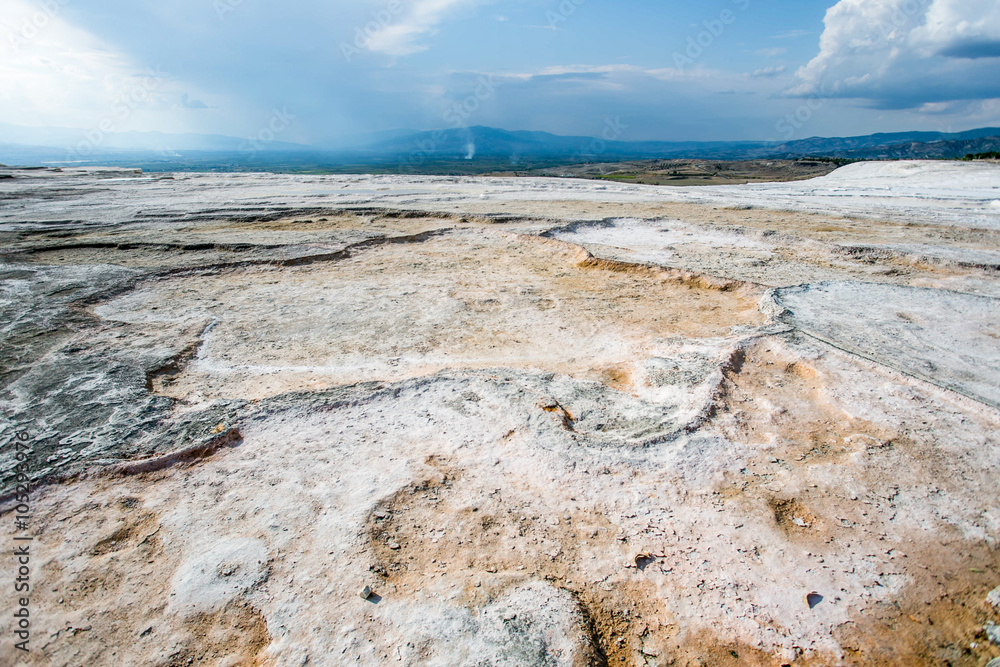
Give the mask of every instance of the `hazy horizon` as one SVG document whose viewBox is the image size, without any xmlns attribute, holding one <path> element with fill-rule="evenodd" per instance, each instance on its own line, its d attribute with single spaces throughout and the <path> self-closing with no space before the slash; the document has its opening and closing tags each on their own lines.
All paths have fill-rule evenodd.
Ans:
<svg viewBox="0 0 1000 667">
<path fill-rule="evenodd" d="M 899 131 L 956 132 L 1000 123 L 1000 0 L 853 0 L 761 3 L 754 0 L 713 0 L 693 6 L 673 0 L 652 6 L 630 0 L 609 6 L 587 0 L 489 2 L 485 0 L 354 0 L 333 5 L 307 0 L 291 11 L 240 0 L 182 0 L 167 7 L 112 0 L 87 4 L 64 0 L 7 0 L 0 44 L 0 122 L 10 126 L 76 129 L 99 137 L 128 131 L 209 134 L 314 145 L 347 140 L 360 133 L 483 126 L 581 136 L 608 135 L 623 141 L 784 141 L 817 136 L 850 136 Z"/>
</svg>

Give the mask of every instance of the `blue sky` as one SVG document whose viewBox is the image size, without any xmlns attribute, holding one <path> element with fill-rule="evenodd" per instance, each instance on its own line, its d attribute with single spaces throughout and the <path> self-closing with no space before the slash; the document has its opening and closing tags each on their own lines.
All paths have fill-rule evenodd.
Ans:
<svg viewBox="0 0 1000 667">
<path fill-rule="evenodd" d="M 344 141 L 363 133 L 405 128 L 432 129 L 463 124 L 597 136 L 612 121 L 624 140 L 785 139 L 915 129 L 953 131 L 1000 123 L 1000 0 L 661 0 L 642 2 L 635 0 L 295 0 L 279 3 L 256 0 L 6 0 L 0 24 L 0 124 L 209 133 L 246 137 L 277 127 L 282 140 L 311 143 Z"/>
</svg>

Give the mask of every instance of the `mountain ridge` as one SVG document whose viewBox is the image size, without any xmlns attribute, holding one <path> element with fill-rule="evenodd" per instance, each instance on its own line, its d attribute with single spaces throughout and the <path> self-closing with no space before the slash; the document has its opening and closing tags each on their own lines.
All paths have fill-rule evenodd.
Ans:
<svg viewBox="0 0 1000 667">
<path fill-rule="evenodd" d="M 0 163 L 65 165 L 139 162 L 169 168 L 174 164 L 194 163 L 220 170 L 264 168 L 280 164 L 282 168 L 322 168 L 349 165 L 365 168 L 418 170 L 430 163 L 490 163 L 493 168 L 503 163 L 518 168 L 546 162 L 579 163 L 629 160 L 686 158 L 736 160 L 771 158 L 792 159 L 804 157 L 851 159 L 945 159 L 994 150 L 1000 145 L 1000 128 L 989 127 L 951 133 L 922 131 L 883 133 L 845 137 L 811 137 L 789 141 L 626 141 L 616 138 L 622 131 L 610 125 L 605 137 L 569 136 L 540 131 L 512 130 L 482 126 L 420 131 L 398 130 L 359 135 L 353 139 L 315 145 L 269 140 L 241 139 L 224 135 L 172 134 L 157 132 L 90 133 L 62 128 L 30 128 L 20 133 L 33 141 L 28 144 L 9 140 L 19 128 L 0 123 Z"/>
</svg>

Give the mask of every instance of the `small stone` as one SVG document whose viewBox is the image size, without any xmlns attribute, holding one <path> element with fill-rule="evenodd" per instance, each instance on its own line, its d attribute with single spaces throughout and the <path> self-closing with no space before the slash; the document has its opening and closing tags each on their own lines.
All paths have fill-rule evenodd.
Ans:
<svg viewBox="0 0 1000 667">
<path fill-rule="evenodd" d="M 374 512 L 374 516 L 378 519 L 385 519 L 387 515 L 386 513 L 381 511 Z"/>
<path fill-rule="evenodd" d="M 361 598 L 366 600 L 370 598 L 372 594 L 372 590 L 371 587 L 366 585 L 361 589 L 360 594 Z"/>
<path fill-rule="evenodd" d="M 984 627 L 987 637 L 996 645 L 1000 646 L 1000 626 L 999 626 L 989 621 Z"/>
<path fill-rule="evenodd" d="M 649 552 L 644 551 L 636 555 L 633 560 L 633 564 L 629 567 L 636 567 L 644 571 L 645 568 L 656 560 L 655 556 Z"/>
<path fill-rule="evenodd" d="M 806 601 L 810 609 L 813 609 L 823 601 L 823 596 L 817 592 L 813 591 L 806 596 Z"/>
<path fill-rule="evenodd" d="M 1000 667 L 1000 658 L 996 658 L 987 663 L 986 667 Z"/>
<path fill-rule="evenodd" d="M 987 595 L 987 602 L 1000 610 L 1000 587 L 998 587 L 993 590 Z"/>
<path fill-rule="evenodd" d="M 400 544 L 399 544 L 395 542 L 390 542 L 388 547 L 392 550 L 398 550 L 401 548 Z"/>
</svg>

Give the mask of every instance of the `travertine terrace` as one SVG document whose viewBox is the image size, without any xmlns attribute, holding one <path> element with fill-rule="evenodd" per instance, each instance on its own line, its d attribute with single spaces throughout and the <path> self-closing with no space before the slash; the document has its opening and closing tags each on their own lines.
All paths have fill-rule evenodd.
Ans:
<svg viewBox="0 0 1000 667">
<path fill-rule="evenodd" d="M 30 436 L 33 651 L 23 664 L 40 665 L 865 665 L 983 665 L 1000 654 L 994 641 L 1000 569 L 1000 169 L 995 164 L 858 163 L 816 180 L 782 184 L 673 189 L 552 179 L 143 174 L 105 170 L 12 170 L 0 184 L 0 393 L 4 526 L 14 520 L 16 433 Z M 4 615 L 0 630 L 8 638 L 14 622 Z"/>
</svg>

